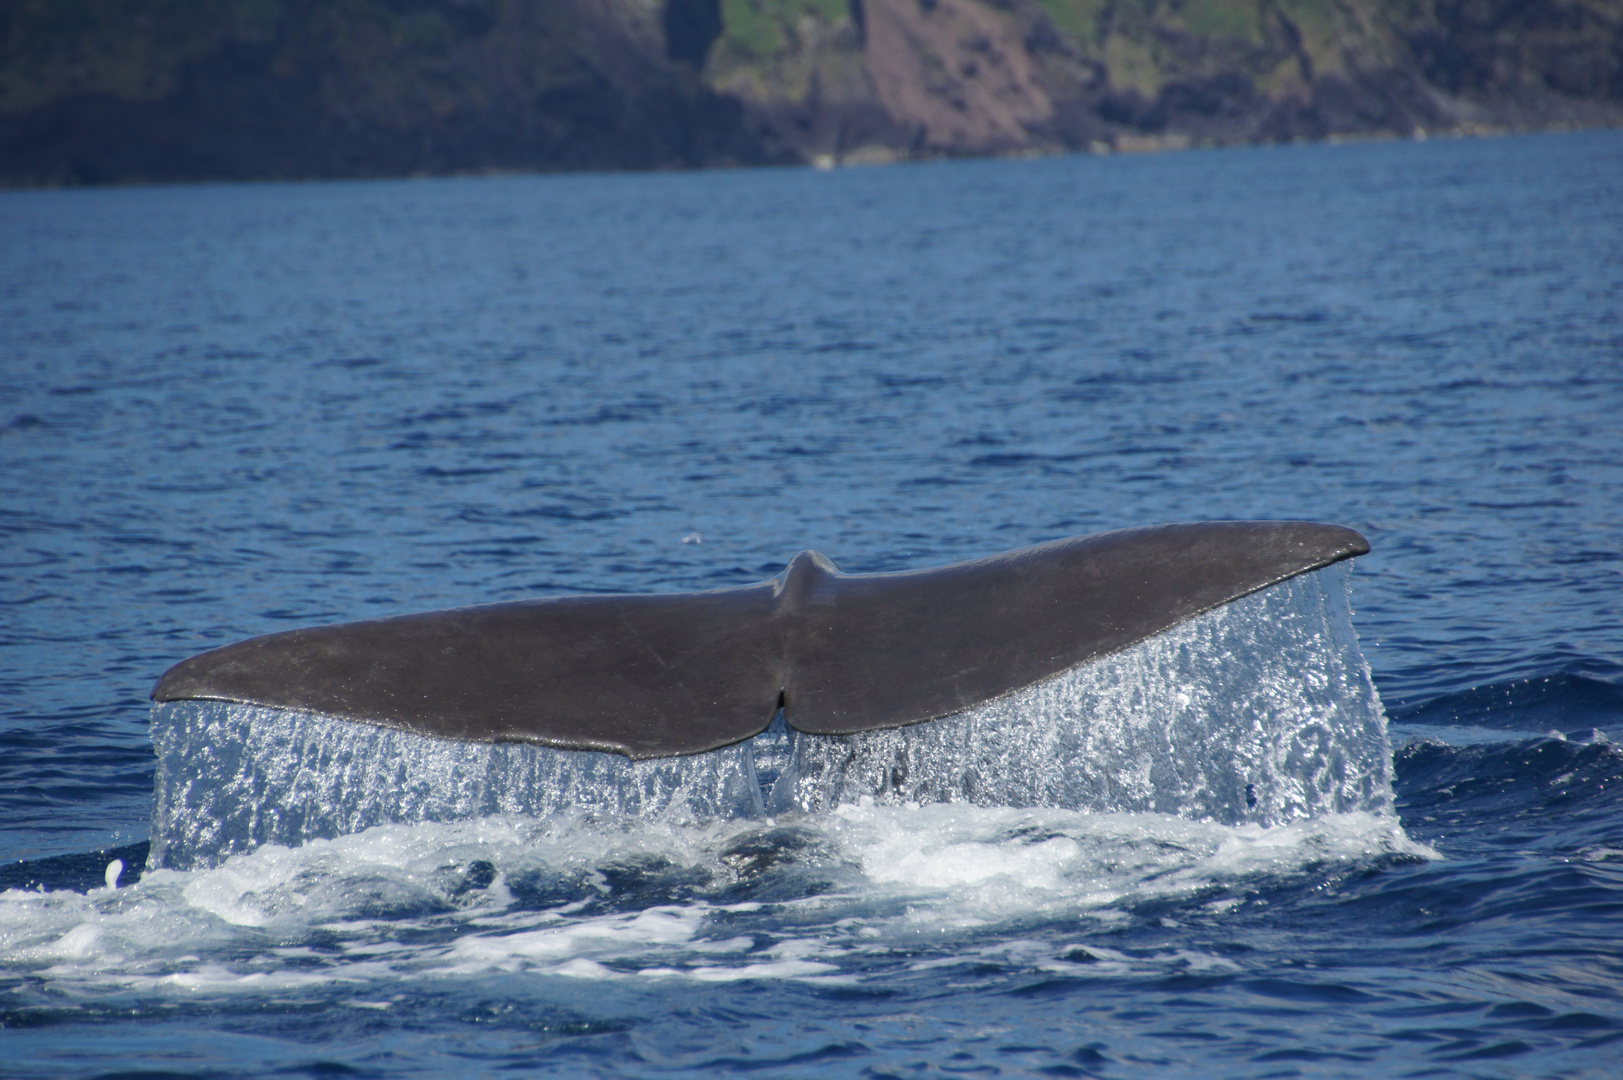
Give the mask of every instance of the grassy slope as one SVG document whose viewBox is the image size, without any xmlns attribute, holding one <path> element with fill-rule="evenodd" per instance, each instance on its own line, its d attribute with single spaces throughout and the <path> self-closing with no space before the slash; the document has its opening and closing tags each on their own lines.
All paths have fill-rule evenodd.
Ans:
<svg viewBox="0 0 1623 1080">
<path fill-rule="evenodd" d="M 844 84 L 860 78 L 861 42 L 847 0 L 721 0 L 722 35 L 712 48 L 706 74 L 712 87 L 752 101 L 799 102 L 812 92 L 813 85 Z"/>
<path fill-rule="evenodd" d="M 1036 0 L 1076 54 L 1104 65 L 1111 85 L 1152 99 L 1170 81 L 1220 73 L 1236 73 L 1265 95 L 1301 83 L 1298 50 L 1306 54 L 1313 72 L 1334 72 L 1344 65 L 1342 54 L 1349 45 L 1370 56 L 1392 51 L 1375 29 L 1377 0 Z M 860 35 L 841 32 L 853 28 L 848 0 L 722 0 L 723 35 L 712 51 L 708 74 L 713 85 L 758 101 L 776 97 L 799 99 L 807 91 L 810 70 L 836 63 L 837 53 L 861 51 Z M 991 6 L 1004 6 L 996 0 L 981 0 Z"/>
<path fill-rule="evenodd" d="M 721 0 L 724 46 L 742 56 L 766 62 L 783 56 L 799 47 L 797 29 L 807 20 L 832 26 L 849 17 L 849 6 L 846 0 Z"/>
<path fill-rule="evenodd" d="M 1371 72 L 1416 62 L 1445 90 L 1508 91 L 1529 80 L 1575 96 L 1623 102 L 1623 0 L 1035 0 L 1079 55 L 1105 64 L 1112 85 L 1151 97 L 1170 82 L 1222 72 L 1242 78 L 1264 97 L 1300 91 L 1311 79 Z M 851 25 L 848 0 L 722 0 L 723 35 L 712 55 L 712 70 L 735 77 L 748 68 L 761 87 L 782 83 L 776 74 L 811 48 L 827 49 L 836 29 Z M 1008 0 L 981 0 L 992 7 L 1005 7 Z"/>
</svg>

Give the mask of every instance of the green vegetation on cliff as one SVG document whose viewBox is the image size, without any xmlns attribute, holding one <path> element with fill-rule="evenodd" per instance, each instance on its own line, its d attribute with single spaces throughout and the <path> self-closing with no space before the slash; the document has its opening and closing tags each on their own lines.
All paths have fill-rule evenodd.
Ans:
<svg viewBox="0 0 1623 1080">
<path fill-rule="evenodd" d="M 803 29 L 808 20 L 831 27 L 846 18 L 849 10 L 847 0 L 721 0 L 722 44 L 726 48 L 751 59 L 768 61 L 785 56 L 804 47 Z"/>
<path fill-rule="evenodd" d="M 1623 0 L 853 0 L 847 5 L 807 0 L 723 0 L 723 34 L 705 73 L 713 86 L 740 99 L 768 133 L 804 156 L 851 154 L 866 137 L 907 153 L 979 153 L 1108 145 L 1145 146 L 1623 123 Z M 853 57 L 866 83 L 853 90 Z"/>
</svg>

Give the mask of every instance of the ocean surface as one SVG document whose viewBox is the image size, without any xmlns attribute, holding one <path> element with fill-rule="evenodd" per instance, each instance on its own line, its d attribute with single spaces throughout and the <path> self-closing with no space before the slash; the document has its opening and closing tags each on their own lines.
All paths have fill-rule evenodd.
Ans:
<svg viewBox="0 0 1623 1080">
<path fill-rule="evenodd" d="M 0 192 L 0 1077 L 479 1076 L 1608 1077 L 1623 1055 L 1623 132 L 856 168 Z M 1130 799 L 1079 807 L 834 797 L 822 811 L 677 816 L 576 805 L 383 824 L 322 838 L 195 847 L 186 865 L 150 866 L 157 736 L 177 725 L 261 721 L 152 712 L 146 693 L 167 666 L 214 645 L 281 629 L 530 596 L 704 589 L 760 581 L 812 547 L 853 573 L 928 567 L 1052 539 L 1161 521 L 1315 519 L 1359 528 L 1374 549 L 1322 590 L 1337 613 L 1308 648 L 1355 672 L 1328 707 L 1357 709 L 1375 761 L 1361 801 L 1300 805 L 1265 821 Z M 1240 688 L 1281 667 L 1262 601 L 1226 614 L 1198 678 L 1140 664 L 1136 686 L 1177 698 L 1182 723 L 1245 715 Z M 281 794 L 219 789 L 199 795 L 264 812 Z M 1222 751 L 1172 742 L 1185 767 L 1217 768 Z M 1099 724 L 1119 723 L 1108 693 L 1088 691 Z M 1033 773 L 1066 764 L 1033 750 Z"/>
</svg>

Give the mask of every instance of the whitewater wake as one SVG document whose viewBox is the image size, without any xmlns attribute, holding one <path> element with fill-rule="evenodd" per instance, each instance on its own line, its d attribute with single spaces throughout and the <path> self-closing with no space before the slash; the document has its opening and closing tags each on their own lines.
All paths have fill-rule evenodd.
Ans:
<svg viewBox="0 0 1623 1080">
<path fill-rule="evenodd" d="M 291 848 L 271 843 L 205 870 L 149 870 L 134 885 L 79 891 L 0 891 L 0 971 L 42 979 L 61 990 L 173 995 L 303 992 L 384 1002 L 393 988 L 433 976 L 482 980 L 515 972 L 616 985 L 668 981 L 804 980 L 878 983 L 919 966 L 920 947 L 968 964 L 985 948 L 983 932 L 1047 926 L 1070 929 L 995 946 L 1027 949 L 1031 965 L 1102 975 L 1220 967 L 1228 961 L 1183 948 L 1128 957 L 1075 938 L 1119 923 L 1144 904 L 1183 905 L 1197 917 L 1223 915 L 1302 875 L 1431 855 L 1406 839 L 1395 818 L 1364 813 L 1333 814 L 1280 826 L 1224 825 L 1157 814 L 1093 814 L 1054 808 L 990 808 L 961 804 L 883 807 L 866 800 L 790 824 L 736 818 L 683 825 L 571 812 L 544 819 L 499 816 L 452 823 L 394 824 Z"/>
</svg>

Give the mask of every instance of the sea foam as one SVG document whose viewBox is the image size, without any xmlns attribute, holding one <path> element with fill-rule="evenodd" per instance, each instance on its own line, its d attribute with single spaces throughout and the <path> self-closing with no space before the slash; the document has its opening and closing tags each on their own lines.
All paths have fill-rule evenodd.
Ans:
<svg viewBox="0 0 1623 1080">
<path fill-rule="evenodd" d="M 270 843 L 207 868 L 151 871 L 119 889 L 0 891 L 0 970 L 29 976 L 93 1008 L 116 990 L 192 1000 L 201 995 L 334 995 L 369 1008 L 400 993 L 419 994 L 425 976 L 455 977 L 492 994 L 490 980 L 516 974 L 598 983 L 765 980 L 857 981 L 885 988 L 912 970 L 1004 960 L 1078 977 L 1160 975 L 1230 962 L 1178 947 L 1120 955 L 1089 933 L 1148 918 L 1196 918 L 1269 903 L 1274 890 L 1306 875 L 1314 884 L 1368 867 L 1436 857 L 1404 836 L 1395 818 L 1364 813 L 1331 814 L 1274 827 L 1220 825 L 1164 815 L 965 805 L 883 806 L 863 801 L 786 824 L 737 817 L 683 825 L 631 817 L 614 823 L 574 810 L 545 818 L 498 816 L 447 823 L 390 824 L 290 848 Z M 1019 929 L 1012 939 L 983 933 L 998 926 Z"/>
<path fill-rule="evenodd" d="M 1351 624 L 1346 563 L 1285 582 L 1212 611 L 1146 641 L 958 714 L 896 730 L 830 738 L 798 733 L 778 722 L 756 739 L 711 753 L 641 762 L 599 752 L 440 740 L 328 717 L 224 702 L 183 701 L 155 706 L 150 730 L 158 757 L 150 867 L 208 866 L 268 843 L 289 846 L 390 824 L 458 821 L 500 814 L 543 817 L 565 811 L 673 822 L 827 812 L 842 805 L 951 803 L 1109 812 L 1149 812 L 1229 825 L 1273 825 L 1330 813 L 1392 813 L 1391 758 L 1384 715 Z"/>
</svg>

